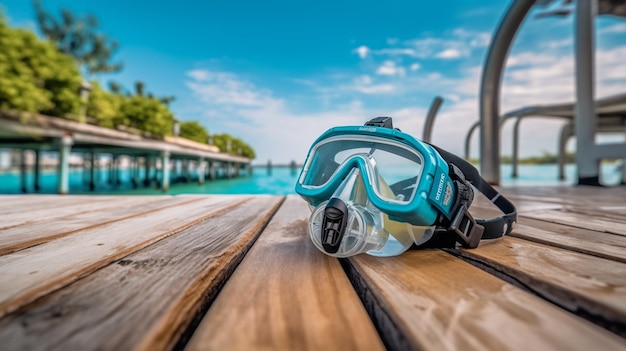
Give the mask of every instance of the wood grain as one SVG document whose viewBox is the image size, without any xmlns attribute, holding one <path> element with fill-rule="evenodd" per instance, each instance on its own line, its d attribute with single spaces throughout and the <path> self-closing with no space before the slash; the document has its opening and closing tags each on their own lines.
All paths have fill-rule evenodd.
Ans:
<svg viewBox="0 0 626 351">
<path fill-rule="evenodd" d="M 597 214 L 590 214 L 583 211 L 574 211 L 571 209 L 565 209 L 563 210 L 546 210 L 538 212 L 525 212 L 523 215 L 527 217 L 549 222 L 564 224 L 580 228 L 584 228 L 609 233 L 622 235 L 626 236 L 626 218 L 619 216 L 620 217 L 606 216 L 601 216 Z"/>
<path fill-rule="evenodd" d="M 65 237 L 40 245 L 6 255 L 0 257 L 0 316 L 95 271 L 111 262 L 178 232 L 200 221 L 215 215 L 235 204 L 250 198 L 239 196 L 214 196 L 203 200 L 139 215 L 125 220 L 81 231 Z"/>
<path fill-rule="evenodd" d="M 625 350 L 626 341 L 608 331 L 575 316 L 535 296 L 501 280 L 453 256 L 437 250 L 412 250 L 400 256 L 383 259 L 362 255 L 350 259 L 350 273 L 365 289 L 365 303 L 387 323 L 381 328 L 384 335 L 398 331 L 400 341 L 394 349 L 456 350 Z"/>
<path fill-rule="evenodd" d="M 472 250 L 456 250 L 459 255 L 488 266 L 505 275 L 513 278 L 538 295 L 573 312 L 584 314 L 626 337 L 626 264 L 536 243 L 516 238 L 506 238 Z"/>
<path fill-rule="evenodd" d="M 4 195 L 0 195 L 0 226 L 5 227 L 4 221 L 12 218 L 13 214 L 21 217 L 26 212 L 31 212 L 31 217 L 26 216 L 26 220 L 35 218 L 39 211 L 45 211 L 51 209 L 59 209 L 68 206 L 75 206 L 79 204 L 91 204 L 101 202 L 114 201 L 116 197 L 110 196 L 93 196 L 71 195 L 66 196 L 48 195 L 24 195 L 20 198 Z"/>
<path fill-rule="evenodd" d="M 103 211 L 120 206 L 124 206 L 124 204 L 139 206 L 144 203 L 148 203 L 154 200 L 148 196 L 136 196 L 134 197 L 126 197 L 115 199 L 109 199 L 99 200 L 96 196 L 93 201 L 87 202 L 83 202 L 79 201 L 74 204 L 65 204 L 65 206 L 56 206 L 49 208 L 34 210 L 28 208 L 24 208 L 18 213 L 0 216 L 0 233 L 20 226 L 37 224 L 35 223 L 47 222 L 78 214 L 83 214 L 96 211 Z M 159 196 L 158 198 L 167 198 L 167 196 Z"/>
<path fill-rule="evenodd" d="M 626 197 L 626 188 L 622 187 L 614 187 L 606 188 L 587 186 L 580 186 L 570 187 L 564 186 L 562 187 L 509 187 L 501 189 L 504 194 L 512 200 L 517 201 L 524 199 L 538 202 L 587 207 L 592 207 L 600 204 L 605 205 L 624 205 Z"/>
<path fill-rule="evenodd" d="M 139 197 L 119 197 L 116 201 L 98 202 L 96 206 L 89 204 L 80 204 L 80 211 L 71 212 L 53 219 L 34 219 L 19 226 L 0 230 L 0 256 L 5 254 L 40 244 L 69 235 L 78 231 L 103 225 L 160 209 L 199 200 L 199 198 L 180 196 L 173 197 L 169 196 L 141 196 Z M 65 214 L 65 211 L 59 211 L 60 214 Z"/>
<path fill-rule="evenodd" d="M 573 227 L 526 218 L 521 218 L 514 229 L 510 236 L 565 249 L 572 251 L 595 256 L 612 260 L 626 264 L 626 236 L 617 235 Z"/>
<path fill-rule="evenodd" d="M 199 222 L 174 235 L 118 261 L 61 290 L 47 296 L 13 314 L 0 320 L 0 343 L 8 350 L 38 349 L 81 350 L 109 349 L 114 350 L 170 350 L 178 341 L 204 304 L 210 303 L 254 240 L 280 205 L 282 198 L 270 196 L 258 196 L 253 199 L 231 208 L 220 215 Z M 238 291 L 238 296 L 246 296 L 247 290 Z"/>
<path fill-rule="evenodd" d="M 310 211 L 303 200 L 291 195 L 286 201 L 230 279 L 194 334 L 186 350 L 335 350 L 383 350 L 383 346 L 371 321 L 337 260 L 323 254 L 314 247 L 308 237 L 307 222 Z"/>
<path fill-rule="evenodd" d="M 541 220 L 527 217 L 525 212 L 521 212 L 510 236 L 524 239 L 581 253 L 588 254 L 617 261 L 626 263 L 626 236 L 586 229 L 564 224 L 548 222 Z M 500 215 L 498 211 L 493 209 L 493 207 L 482 204 L 473 204 L 470 211 L 474 216 L 482 218 L 487 218 Z"/>
</svg>

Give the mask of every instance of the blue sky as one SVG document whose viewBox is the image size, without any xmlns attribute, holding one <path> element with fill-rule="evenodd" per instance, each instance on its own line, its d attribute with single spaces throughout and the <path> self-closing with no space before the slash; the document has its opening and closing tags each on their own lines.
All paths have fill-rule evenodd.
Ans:
<svg viewBox="0 0 626 351">
<path fill-rule="evenodd" d="M 130 89 L 137 80 L 145 81 L 147 90 L 159 95 L 176 95 L 171 107 L 180 120 L 200 120 L 211 133 L 227 133 L 240 137 L 254 147 L 258 156 L 254 163 L 287 163 L 292 160 L 302 162 L 312 141 L 325 130 L 336 125 L 361 124 L 373 116 L 383 115 L 394 116 L 395 126 L 421 137 L 425 115 L 432 99 L 440 94 L 445 100 L 434 127 L 433 142 L 457 154 L 463 154 L 464 139 L 468 129 L 478 118 L 478 94 L 481 68 L 492 33 L 510 1 L 322 1 L 310 2 L 280 1 L 120 1 L 92 2 L 64 0 L 42 0 L 45 7 L 57 13 L 63 7 L 79 14 L 93 14 L 100 20 L 100 29 L 121 44 L 114 58 L 126 64 L 122 73 L 94 77 L 102 82 L 114 79 Z M 531 14 L 522 27 L 509 56 L 502 94 L 502 110 L 506 111 L 526 105 L 574 101 L 572 17 L 535 19 Z M 626 20 L 603 16 L 597 22 L 597 97 L 626 92 Z M 563 121 L 535 119 L 523 123 L 521 129 L 521 155 L 526 156 L 556 151 L 556 138 Z M 3 12 L 12 25 L 35 29 L 32 2 L 25 0 L 2 0 Z M 511 126 L 510 122 L 503 128 L 502 153 L 510 154 Z M 477 134 L 472 144 L 473 156 L 477 155 Z M 545 10 L 537 7 L 532 14 Z"/>
</svg>

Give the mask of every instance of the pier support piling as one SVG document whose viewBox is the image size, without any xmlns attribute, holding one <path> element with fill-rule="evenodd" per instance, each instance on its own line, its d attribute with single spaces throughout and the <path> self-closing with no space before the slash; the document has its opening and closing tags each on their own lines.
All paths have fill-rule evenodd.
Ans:
<svg viewBox="0 0 626 351">
<path fill-rule="evenodd" d="M 69 163 L 71 148 L 73 141 L 71 137 L 66 135 L 61 138 L 59 144 L 59 166 L 58 173 L 59 171 L 58 182 L 58 194 L 68 194 L 69 190 Z"/>
<path fill-rule="evenodd" d="M 151 166 L 150 168 L 151 162 L 151 157 L 146 155 L 144 158 L 144 180 L 143 182 L 145 187 L 149 186 L 150 182 L 150 172 Z"/>
<path fill-rule="evenodd" d="M 94 152 L 91 152 L 90 157 L 90 168 L 89 187 L 90 191 L 94 191 L 95 189 L 96 166 L 96 156 Z"/>
<path fill-rule="evenodd" d="M 26 150 L 22 149 L 21 151 L 20 149 L 20 178 L 21 190 L 22 194 L 27 192 L 26 177 Z"/>
<path fill-rule="evenodd" d="M 199 185 L 203 185 L 205 181 L 205 160 L 202 158 L 201 157 L 198 161 L 197 167 L 198 181 Z"/>
<path fill-rule="evenodd" d="M 41 161 L 40 163 L 41 154 L 40 150 L 34 150 L 35 154 L 34 175 L 34 190 L 35 192 L 39 192 L 41 188 L 40 185 L 40 173 Z"/>
<path fill-rule="evenodd" d="M 163 192 L 167 192 L 169 190 L 170 176 L 170 155 L 169 151 L 165 151 L 161 153 L 162 161 L 162 177 L 161 188 Z"/>
</svg>

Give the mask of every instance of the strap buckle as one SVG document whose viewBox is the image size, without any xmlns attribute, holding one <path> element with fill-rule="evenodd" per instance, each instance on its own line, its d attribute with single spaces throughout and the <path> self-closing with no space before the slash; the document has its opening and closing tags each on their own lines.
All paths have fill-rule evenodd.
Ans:
<svg viewBox="0 0 626 351">
<path fill-rule="evenodd" d="M 449 226 L 448 231 L 452 232 L 456 235 L 459 242 L 465 247 L 470 248 L 477 248 L 484 232 L 484 227 L 476 223 L 475 219 L 471 215 L 468 210 L 467 206 L 463 204 L 456 213 Z"/>
</svg>

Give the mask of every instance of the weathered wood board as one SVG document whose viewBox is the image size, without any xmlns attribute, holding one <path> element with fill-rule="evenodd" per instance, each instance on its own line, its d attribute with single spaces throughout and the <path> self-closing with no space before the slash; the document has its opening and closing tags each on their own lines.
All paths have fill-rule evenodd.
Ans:
<svg viewBox="0 0 626 351">
<path fill-rule="evenodd" d="M 186 350 L 343 350 L 373 350 L 384 349 L 375 329 L 337 260 L 323 254 L 314 247 L 308 238 L 307 221 L 310 211 L 301 199 L 290 196 L 230 279 L 196 331 Z"/>
<path fill-rule="evenodd" d="M 115 222 L 84 231 L 80 231 L 68 236 L 40 245 L 6 255 L 0 257 L 0 281 L 12 283 L 0 285 L 0 316 L 91 273 L 108 264 L 135 251 L 182 230 L 202 220 L 222 212 L 229 207 L 247 199 L 246 197 L 223 196 L 207 198 L 203 200 L 132 217 L 121 222 Z"/>
<path fill-rule="evenodd" d="M 200 198 L 178 196 L 174 197 L 148 196 L 130 198 L 119 201 L 96 202 L 97 206 L 90 204 L 80 205 L 87 208 L 79 212 L 71 213 L 50 219 L 35 219 L 18 226 L 0 230 L 0 255 L 8 253 L 43 243 L 69 235 L 77 231 L 103 225 L 153 211 L 186 203 L 200 200 Z M 55 211 L 53 208 L 48 211 Z"/>
<path fill-rule="evenodd" d="M 572 312 L 587 315 L 618 333 L 622 333 L 626 338 L 626 264 L 606 259 L 515 238 L 504 238 L 473 250 L 461 249 L 454 253 L 491 268 L 505 276 L 514 279 L 536 294 Z"/>
<path fill-rule="evenodd" d="M 533 295 L 495 277 L 453 256 L 438 250 L 414 250 L 397 257 L 383 259 L 362 255 L 350 259 L 350 273 L 357 284 L 357 290 L 361 289 L 371 314 L 376 314 L 387 328 L 381 332 L 393 338 L 389 341 L 394 349 L 451 350 L 549 350 L 553 349 L 576 350 L 623 350 L 626 346 L 625 340 L 589 322 L 579 318 Z"/>
<path fill-rule="evenodd" d="M 193 320 L 213 298 L 281 203 L 281 197 L 258 196 L 242 203 L 238 197 L 229 202 L 216 202 L 224 206 L 236 202 L 220 215 L 202 219 L 175 234 L 139 251 L 132 253 L 60 290 L 38 300 L 25 308 L 14 312 L 11 318 L 0 319 L 0 343 L 5 350 L 46 350 L 50 349 L 71 350 L 105 349 L 110 350 L 166 350 L 174 347 L 192 324 Z"/>
</svg>

